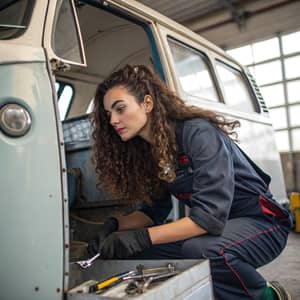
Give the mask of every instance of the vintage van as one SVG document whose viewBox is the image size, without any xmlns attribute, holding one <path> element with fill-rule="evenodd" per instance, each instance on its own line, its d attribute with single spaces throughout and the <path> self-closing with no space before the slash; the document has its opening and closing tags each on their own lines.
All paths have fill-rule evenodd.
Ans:
<svg viewBox="0 0 300 300">
<path fill-rule="evenodd" d="M 214 110 L 241 121 L 242 125 L 238 132 L 241 146 L 252 158 L 272 176 L 271 188 L 279 202 L 286 202 L 286 193 L 280 161 L 268 112 L 254 80 L 245 69 L 220 49 L 198 35 L 151 9 L 133 0 L 43 0 L 1 0 L 0 5 L 0 100 L 1 202 L 0 217 L 1 233 L 0 246 L 1 300 L 26 299 L 30 300 L 81 299 L 105 299 L 100 295 L 70 293 L 75 286 L 90 279 L 100 279 L 121 269 L 131 269 L 134 261 L 98 261 L 89 269 L 83 270 L 71 262 L 78 257 L 72 253 L 72 246 L 77 240 L 84 241 L 86 227 L 110 214 L 123 212 L 129 209 L 103 191 L 97 191 L 94 171 L 90 159 L 91 153 L 90 124 L 88 116 L 97 84 L 113 71 L 127 64 L 141 63 L 151 66 L 187 103 Z M 156 289 L 139 297 L 145 299 L 212 299 L 208 262 L 173 262 L 186 271 L 164 283 L 164 289 Z M 169 218 L 174 219 L 184 215 L 185 211 L 174 198 L 174 209 Z M 192 272 L 198 272 L 196 277 Z"/>
</svg>

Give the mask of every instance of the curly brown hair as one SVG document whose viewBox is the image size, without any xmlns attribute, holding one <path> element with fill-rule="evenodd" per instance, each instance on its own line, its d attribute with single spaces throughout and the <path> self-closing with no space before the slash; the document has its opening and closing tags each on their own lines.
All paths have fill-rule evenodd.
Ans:
<svg viewBox="0 0 300 300">
<path fill-rule="evenodd" d="M 91 115 L 93 130 L 92 136 L 94 140 L 93 149 L 93 159 L 98 179 L 98 187 L 102 187 L 118 198 L 126 202 L 134 202 L 142 200 L 151 203 L 151 199 L 158 196 L 162 181 L 172 182 L 176 178 L 175 171 L 177 164 L 178 149 L 176 141 L 175 128 L 177 122 L 195 118 L 202 118 L 207 120 L 232 138 L 236 138 L 235 128 L 241 124 L 237 121 L 229 121 L 223 116 L 211 111 L 188 105 L 165 85 L 164 81 L 149 68 L 143 65 L 132 66 L 128 65 L 113 73 L 98 86 L 95 96 L 93 111 Z M 143 139 L 137 136 L 124 143 L 110 124 L 109 118 L 104 109 L 103 99 L 108 90 L 118 86 L 125 87 L 141 104 L 147 94 L 153 98 L 153 109 L 150 116 L 150 124 L 152 141 L 151 145 Z"/>
</svg>

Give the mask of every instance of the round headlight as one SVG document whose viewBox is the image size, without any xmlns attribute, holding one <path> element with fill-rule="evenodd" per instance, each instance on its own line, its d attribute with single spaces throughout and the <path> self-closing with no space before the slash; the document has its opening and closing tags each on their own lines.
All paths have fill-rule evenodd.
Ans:
<svg viewBox="0 0 300 300">
<path fill-rule="evenodd" d="M 0 127 L 3 131 L 5 133 L 10 136 L 17 137 L 23 136 L 23 135 L 27 133 L 31 126 L 31 117 L 29 113 L 26 108 L 18 104 L 5 104 L 0 110 Z"/>
</svg>

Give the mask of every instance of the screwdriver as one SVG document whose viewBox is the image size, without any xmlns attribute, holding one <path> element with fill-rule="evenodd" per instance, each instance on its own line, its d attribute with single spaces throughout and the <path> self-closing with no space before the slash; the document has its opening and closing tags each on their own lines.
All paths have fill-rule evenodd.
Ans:
<svg viewBox="0 0 300 300">
<path fill-rule="evenodd" d="M 136 274 L 136 271 L 127 271 L 127 272 L 119 274 L 103 281 L 97 283 L 89 287 L 89 293 L 99 292 L 100 291 L 104 289 L 112 287 L 123 281 L 123 278 L 128 276 Z"/>
</svg>

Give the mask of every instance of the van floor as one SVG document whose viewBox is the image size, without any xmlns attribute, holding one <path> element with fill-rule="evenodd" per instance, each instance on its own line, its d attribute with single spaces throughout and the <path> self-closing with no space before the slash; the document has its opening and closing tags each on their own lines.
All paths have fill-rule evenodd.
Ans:
<svg viewBox="0 0 300 300">
<path fill-rule="evenodd" d="M 300 255 L 299 251 L 300 247 L 300 233 L 291 232 L 289 236 L 287 246 L 281 254 L 280 256 L 270 263 L 260 268 L 259 270 L 266 280 L 271 281 L 278 281 L 290 292 L 292 299 L 300 299 Z"/>
</svg>

